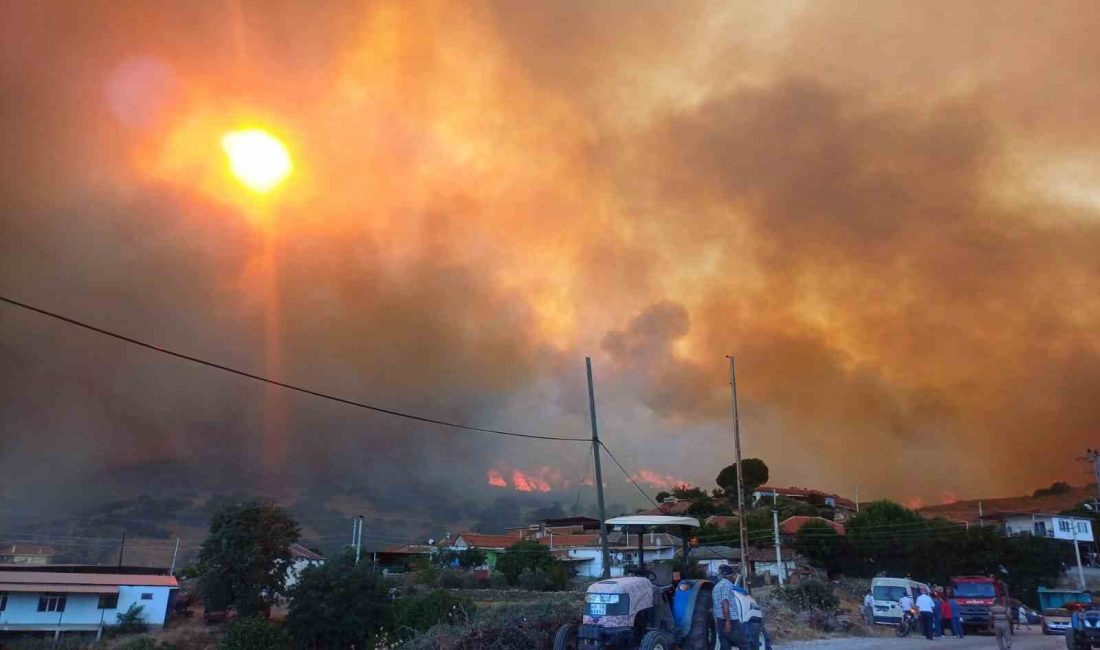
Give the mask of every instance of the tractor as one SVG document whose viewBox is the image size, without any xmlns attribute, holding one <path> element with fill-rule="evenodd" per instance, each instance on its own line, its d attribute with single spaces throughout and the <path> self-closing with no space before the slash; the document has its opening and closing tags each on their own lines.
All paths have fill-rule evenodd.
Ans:
<svg viewBox="0 0 1100 650">
<path fill-rule="evenodd" d="M 638 536 L 637 564 L 620 577 L 599 581 L 587 587 L 582 624 L 567 623 L 557 630 L 553 650 L 711 650 L 717 647 L 717 628 L 712 612 L 712 584 L 709 580 L 689 578 L 689 533 L 700 524 L 695 518 L 668 516 L 625 516 L 607 520 L 606 524 Z M 683 541 L 683 568 L 679 576 L 664 564 L 647 568 L 645 560 L 644 533 L 654 527 L 663 527 L 678 530 Z M 739 592 L 740 611 L 746 624 L 752 617 L 762 618 L 759 608 L 748 594 Z"/>
<path fill-rule="evenodd" d="M 1071 603 L 1068 609 L 1072 611 L 1070 626 L 1066 633 L 1066 645 L 1069 650 L 1086 650 L 1090 648 L 1100 648 L 1100 594 L 1089 594 L 1092 599 L 1092 603 Z"/>
</svg>

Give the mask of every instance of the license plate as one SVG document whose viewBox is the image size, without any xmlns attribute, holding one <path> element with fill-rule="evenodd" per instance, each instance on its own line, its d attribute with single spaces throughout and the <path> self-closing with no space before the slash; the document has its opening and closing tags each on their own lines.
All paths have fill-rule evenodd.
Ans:
<svg viewBox="0 0 1100 650">
<path fill-rule="evenodd" d="M 602 616 L 606 615 L 607 609 L 607 605 L 602 603 L 589 603 L 589 614 L 593 616 Z"/>
</svg>

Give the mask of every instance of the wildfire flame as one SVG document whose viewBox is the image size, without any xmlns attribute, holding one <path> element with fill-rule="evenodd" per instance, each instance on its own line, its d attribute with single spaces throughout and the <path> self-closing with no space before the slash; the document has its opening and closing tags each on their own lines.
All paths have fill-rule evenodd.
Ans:
<svg viewBox="0 0 1100 650">
<path fill-rule="evenodd" d="M 487 475 L 488 484 L 493 487 L 500 488 L 510 488 L 522 492 L 534 492 L 547 493 L 556 488 L 566 488 L 570 487 L 570 481 L 563 480 L 559 471 L 546 465 L 535 469 L 522 470 L 513 468 L 497 468 L 488 470 Z"/>
<path fill-rule="evenodd" d="M 659 489 L 670 490 L 682 485 L 687 485 L 686 481 L 679 479 L 667 474 L 662 474 L 656 471 L 648 469 L 641 469 L 630 477 L 635 482 Z"/>
</svg>

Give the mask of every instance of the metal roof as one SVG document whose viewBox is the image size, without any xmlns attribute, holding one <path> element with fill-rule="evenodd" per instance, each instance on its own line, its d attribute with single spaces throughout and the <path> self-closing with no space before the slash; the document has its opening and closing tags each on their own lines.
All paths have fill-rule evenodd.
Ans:
<svg viewBox="0 0 1100 650">
<path fill-rule="evenodd" d="M 699 527 L 700 523 L 697 519 L 689 517 L 663 516 L 661 515 L 637 515 L 635 516 L 626 516 L 613 518 L 606 521 L 606 524 L 616 526 L 676 526 Z"/>
<path fill-rule="evenodd" d="M 103 594 L 119 594 L 119 587 L 110 585 L 95 586 L 90 585 L 46 584 L 36 584 L 32 583 L 18 584 L 9 584 L 0 582 L 0 592 L 15 593 L 80 593 Z"/>
<path fill-rule="evenodd" d="M 30 584 L 118 586 L 152 586 L 178 588 L 178 582 L 174 576 L 77 573 L 59 573 L 28 571 L 0 571 L 0 585 L 4 585 L 0 590 L 7 589 L 7 585 Z"/>
</svg>

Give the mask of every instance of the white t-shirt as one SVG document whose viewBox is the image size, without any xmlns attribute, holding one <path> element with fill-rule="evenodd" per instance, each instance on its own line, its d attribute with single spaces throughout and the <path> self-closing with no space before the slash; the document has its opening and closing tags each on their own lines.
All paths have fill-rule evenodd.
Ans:
<svg viewBox="0 0 1100 650">
<path fill-rule="evenodd" d="M 874 603 L 874 598 L 870 593 L 864 596 L 863 605 L 866 607 L 873 607 Z"/>
<path fill-rule="evenodd" d="M 902 610 L 911 610 L 913 606 L 913 599 L 908 595 L 903 595 L 899 601 L 899 604 Z"/>
<path fill-rule="evenodd" d="M 917 606 L 922 613 L 932 613 L 934 610 L 934 600 L 927 594 L 921 594 L 916 601 Z"/>
</svg>

